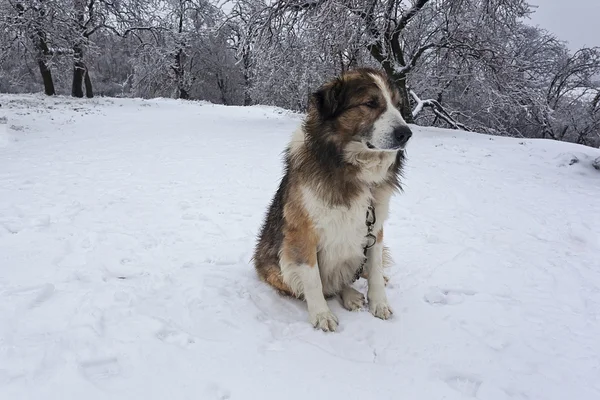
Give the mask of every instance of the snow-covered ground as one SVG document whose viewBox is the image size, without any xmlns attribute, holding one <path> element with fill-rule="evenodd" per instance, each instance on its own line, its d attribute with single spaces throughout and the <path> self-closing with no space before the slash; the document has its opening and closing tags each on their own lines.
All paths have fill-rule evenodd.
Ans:
<svg viewBox="0 0 600 400">
<path fill-rule="evenodd" d="M 301 116 L 266 107 L 239 108 L 169 100 L 94 99 L 90 100 L 0 95 L 0 400 L 35 399 L 363 399 L 600 400 L 600 172 L 590 166 L 599 150 L 549 141 L 512 139 L 446 130 L 418 128 L 409 146 L 404 195 L 394 197 L 386 238 L 396 260 L 387 293 L 395 313 L 390 321 L 377 320 L 369 312 L 347 313 L 335 299 L 329 303 L 340 319 L 339 332 L 326 334 L 309 326 L 305 304 L 280 297 L 257 279 L 250 262 L 255 236 L 281 174 L 281 152 Z"/>
</svg>

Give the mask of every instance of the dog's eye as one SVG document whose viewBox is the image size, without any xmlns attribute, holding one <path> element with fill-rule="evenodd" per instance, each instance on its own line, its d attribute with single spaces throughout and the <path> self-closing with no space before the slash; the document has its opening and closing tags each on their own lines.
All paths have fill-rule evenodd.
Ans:
<svg viewBox="0 0 600 400">
<path fill-rule="evenodd" d="M 364 105 L 370 108 L 377 108 L 378 106 L 378 102 L 375 100 L 371 100 L 365 103 L 364 104 Z"/>
</svg>

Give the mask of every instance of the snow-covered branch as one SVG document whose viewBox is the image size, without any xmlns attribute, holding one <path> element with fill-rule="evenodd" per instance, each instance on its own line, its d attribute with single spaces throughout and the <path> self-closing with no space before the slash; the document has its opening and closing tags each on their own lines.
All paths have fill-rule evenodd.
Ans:
<svg viewBox="0 0 600 400">
<path fill-rule="evenodd" d="M 416 105 L 412 112 L 413 118 L 416 118 L 423 109 L 425 107 L 431 108 L 432 111 L 436 116 L 444 121 L 453 129 L 468 131 L 471 130 L 463 124 L 455 120 L 442 106 L 437 100 L 431 99 L 424 100 L 420 99 L 418 95 L 412 90 L 408 90 Z"/>
</svg>

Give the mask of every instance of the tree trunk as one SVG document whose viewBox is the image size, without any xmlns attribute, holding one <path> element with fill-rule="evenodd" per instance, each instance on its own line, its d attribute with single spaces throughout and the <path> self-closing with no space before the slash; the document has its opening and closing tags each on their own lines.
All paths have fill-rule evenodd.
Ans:
<svg viewBox="0 0 600 400">
<path fill-rule="evenodd" d="M 249 47 L 246 47 L 242 56 L 244 69 L 243 71 L 244 87 L 244 106 L 248 106 L 252 104 L 252 101 L 250 93 L 251 86 L 250 75 L 251 60 L 250 57 L 250 51 Z"/>
<path fill-rule="evenodd" d="M 88 71 L 86 65 L 81 61 L 79 60 L 74 62 L 73 76 L 72 85 L 72 97 L 83 98 L 84 94 L 83 89 L 85 86 L 85 94 L 87 98 L 93 98 L 93 89 L 91 79 Z"/>
<path fill-rule="evenodd" d="M 52 76 L 51 71 L 41 55 L 38 59 L 38 64 L 43 81 L 44 86 L 45 94 L 49 96 L 52 96 L 56 94 Z"/>
<path fill-rule="evenodd" d="M 252 103 L 251 97 L 247 85 L 244 89 L 244 106 L 250 106 Z"/>
<path fill-rule="evenodd" d="M 185 88 L 181 87 L 179 87 L 179 98 L 185 100 L 189 100 L 190 96 L 188 92 Z"/>
<path fill-rule="evenodd" d="M 418 59 L 430 46 L 423 46 L 420 51 L 416 52 L 407 65 L 403 48 L 400 43 L 400 36 L 409 23 L 430 0 L 416 0 L 413 4 L 402 16 L 398 21 L 393 16 L 394 7 L 400 2 L 394 1 L 388 1 L 388 5 L 384 19 L 386 27 L 382 32 L 374 25 L 375 17 L 373 13 L 373 8 L 362 18 L 364 18 L 375 37 L 380 36 L 377 42 L 369 44 L 368 48 L 373 58 L 379 62 L 386 72 L 389 78 L 397 85 L 400 96 L 400 110 L 403 117 L 407 123 L 414 123 L 410 104 L 409 93 L 407 86 L 407 75 Z M 395 70 L 394 66 L 402 66 L 402 71 Z"/>
<path fill-rule="evenodd" d="M 46 36 L 44 31 L 38 28 L 34 42 L 37 53 L 37 60 L 40 71 L 43 81 L 44 86 L 45 94 L 51 96 L 56 94 L 52 76 L 51 71 L 46 60 L 50 50 L 46 42 Z"/>
<path fill-rule="evenodd" d="M 217 73 L 217 84 L 220 91 L 222 104 L 226 105 L 228 104 L 226 94 L 226 86 L 224 81 L 221 77 L 219 73 Z"/>
<path fill-rule="evenodd" d="M 82 89 L 83 81 L 83 77 L 85 73 L 85 68 L 82 62 L 76 60 L 74 63 L 73 75 L 72 86 L 72 97 L 83 98 L 83 87 Z"/>
<path fill-rule="evenodd" d="M 71 96 L 76 97 L 83 98 L 83 89 L 85 86 L 85 96 L 89 99 L 94 98 L 94 93 L 92 85 L 92 80 L 89 73 L 87 68 L 84 63 L 80 61 L 76 61 L 73 70 L 73 83 L 71 87 Z"/>
<path fill-rule="evenodd" d="M 86 4 L 85 0 L 74 0 L 74 9 L 76 13 L 76 18 L 80 28 L 80 37 L 78 38 L 73 46 L 73 69 L 72 92 L 72 97 L 83 98 L 83 91 L 84 79 L 85 81 L 86 98 L 92 98 L 93 94 L 91 80 L 88 73 L 87 67 L 83 61 L 84 55 L 84 47 L 91 33 L 84 27 Z M 90 17 L 93 12 L 93 8 L 89 8 Z M 92 5 L 89 7 L 93 7 L 93 1 Z"/>
<path fill-rule="evenodd" d="M 190 97 L 188 89 L 188 85 L 186 85 L 185 78 L 185 71 L 184 67 L 185 57 L 184 49 L 185 43 L 178 43 L 179 48 L 175 54 L 174 66 L 172 67 L 175 73 L 177 84 L 178 91 L 179 95 L 179 99 L 188 100 Z M 182 35 L 183 29 L 184 11 L 182 10 L 179 14 L 179 18 L 178 33 Z"/>
<path fill-rule="evenodd" d="M 89 98 L 93 98 L 94 94 L 93 93 L 93 89 L 91 79 L 88 70 L 86 66 L 84 77 L 84 83 L 86 91 L 86 97 Z"/>
<path fill-rule="evenodd" d="M 175 74 L 176 82 L 177 82 L 178 96 L 179 99 L 188 100 L 190 97 L 189 93 L 186 87 L 185 80 L 185 73 L 183 65 L 183 60 L 184 54 L 183 49 L 179 49 L 175 55 L 174 65 L 172 68 Z"/>
<path fill-rule="evenodd" d="M 400 108 L 401 113 L 403 117 L 407 123 L 414 123 L 414 119 L 412 115 L 411 105 L 410 107 L 409 92 L 406 83 L 406 76 L 399 77 L 393 76 L 393 79 L 397 86 L 400 94 L 401 103 Z"/>
<path fill-rule="evenodd" d="M 389 59 L 383 55 L 383 52 L 380 44 L 373 44 L 368 47 L 373 58 L 379 62 L 388 76 L 396 85 L 399 91 L 400 97 L 400 110 L 403 117 L 407 123 L 414 123 L 414 119 L 412 113 L 410 105 L 409 94 L 406 83 L 406 74 L 401 74 L 395 71 Z M 404 54 L 395 54 L 395 58 L 402 58 Z"/>
<path fill-rule="evenodd" d="M 252 103 L 252 101 L 250 93 L 250 85 L 248 73 L 245 70 L 244 75 L 244 106 L 250 106 Z"/>
<path fill-rule="evenodd" d="M 33 19 L 35 29 L 30 36 L 36 52 L 36 60 L 42 77 L 45 95 L 52 96 L 56 94 L 51 71 L 46 61 L 46 57 L 49 53 L 49 49 L 46 42 L 46 35 L 42 28 L 45 15 L 43 9 L 38 9 L 37 19 Z M 18 2 L 14 6 L 18 13 L 19 19 L 23 18 L 24 14 L 26 10 L 24 6 Z"/>
<path fill-rule="evenodd" d="M 247 69 L 245 69 L 244 72 L 243 76 L 244 82 L 244 106 L 250 106 L 252 103 L 252 101 L 250 93 L 250 80 L 249 73 Z"/>
</svg>

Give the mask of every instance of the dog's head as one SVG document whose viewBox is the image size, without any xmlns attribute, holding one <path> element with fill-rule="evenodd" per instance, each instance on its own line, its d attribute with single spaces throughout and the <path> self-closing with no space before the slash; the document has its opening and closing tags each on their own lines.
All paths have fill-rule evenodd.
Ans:
<svg viewBox="0 0 600 400">
<path fill-rule="evenodd" d="M 356 150 L 378 152 L 396 152 L 403 149 L 413 134 L 399 111 L 399 94 L 397 88 L 391 83 L 383 72 L 365 68 L 348 72 L 325 84 L 312 94 L 309 109 L 309 120 L 312 126 L 311 133 L 316 140 L 328 142 L 343 150 L 349 146 Z"/>
</svg>

